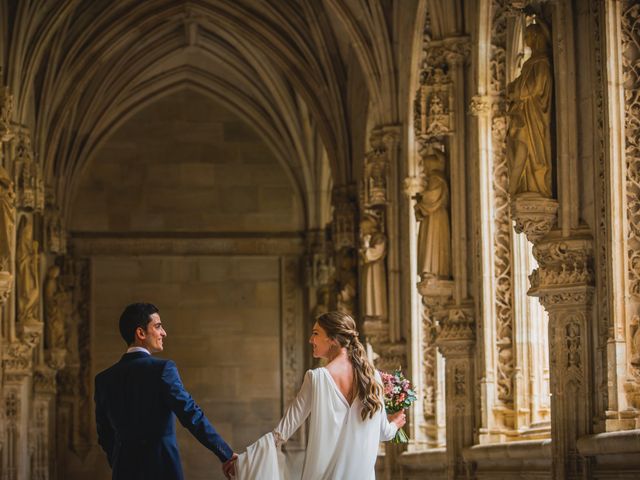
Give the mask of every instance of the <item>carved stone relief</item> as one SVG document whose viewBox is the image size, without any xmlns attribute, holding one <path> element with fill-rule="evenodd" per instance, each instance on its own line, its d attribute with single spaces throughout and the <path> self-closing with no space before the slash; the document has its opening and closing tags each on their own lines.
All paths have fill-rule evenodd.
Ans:
<svg viewBox="0 0 640 480">
<path fill-rule="evenodd" d="M 507 9 L 502 1 L 493 1 L 492 6 L 493 17 L 492 22 L 492 37 L 490 64 L 491 68 L 491 87 L 494 100 L 491 110 L 491 124 L 493 171 L 494 213 L 494 237 L 495 297 L 497 354 L 497 375 L 498 399 L 508 408 L 513 408 L 514 398 L 513 376 L 514 370 L 513 345 L 512 268 L 512 222 L 509 207 L 509 169 L 507 153 L 506 90 L 506 51 Z"/>
<path fill-rule="evenodd" d="M 18 131 L 15 148 L 14 171 L 16 193 L 17 197 L 17 207 L 21 209 L 37 211 L 42 213 L 45 203 L 45 192 L 43 175 L 41 165 L 34 159 L 30 134 L 27 130 L 23 129 Z"/>
<path fill-rule="evenodd" d="M 8 87 L 0 83 L 0 146 L 2 142 L 7 142 L 12 139 L 14 135 L 11 122 L 14 106 L 14 97 L 10 92 Z M 0 70 L 0 82 L 3 77 L 1 67 Z"/>
<path fill-rule="evenodd" d="M 624 82 L 625 104 L 625 150 L 627 181 L 628 255 L 629 295 L 630 293 L 633 319 L 630 323 L 628 333 L 628 347 L 632 352 L 637 349 L 637 318 L 640 311 L 640 71 L 637 66 L 640 59 L 640 6 L 637 2 L 625 1 L 622 5 L 622 61 Z M 637 354 L 631 354 L 632 359 L 629 368 L 631 374 L 625 387 L 628 403 L 636 409 L 640 409 L 640 366 L 637 361 Z"/>
<path fill-rule="evenodd" d="M 37 322 L 39 321 L 40 283 L 39 272 L 39 261 L 38 242 L 34 240 L 33 229 L 33 221 L 30 216 L 26 216 L 22 219 L 18 235 L 16 254 L 17 292 L 17 316 L 18 322 L 24 325 Z"/>
<path fill-rule="evenodd" d="M 0 306 L 6 301 L 12 289 L 13 278 L 11 264 L 11 253 L 14 244 L 15 228 L 15 194 L 13 188 L 13 183 L 7 171 L 0 165 Z"/>
<path fill-rule="evenodd" d="M 386 205 L 389 200 L 388 197 L 387 186 L 389 179 L 389 160 L 387 152 L 382 143 L 366 154 L 364 176 L 362 192 L 364 197 L 362 203 L 365 208 L 369 208 Z"/>
<path fill-rule="evenodd" d="M 537 23 L 530 24 L 525 30 L 525 42 L 532 52 L 531 56 L 523 65 L 519 76 L 507 86 L 509 124 L 507 134 L 507 143 L 510 168 L 510 193 L 514 195 L 522 193 L 536 193 L 545 198 L 550 198 L 552 194 L 551 134 L 550 130 L 551 110 L 551 102 L 553 91 L 553 74 L 549 46 L 551 41 L 549 30 L 541 20 L 537 19 Z"/>
<path fill-rule="evenodd" d="M 418 233 L 418 273 L 422 279 L 433 277 L 441 279 L 449 279 L 451 275 L 451 243 L 449 205 L 449 186 L 445 175 L 447 160 L 441 146 L 435 145 L 431 142 L 422 142 L 420 153 L 425 186 L 416 196 L 416 202 L 414 209 L 416 220 L 420 223 Z"/>
<path fill-rule="evenodd" d="M 387 238 L 383 230 L 383 219 L 377 214 L 373 212 L 365 212 L 360 224 L 361 242 L 360 254 L 362 265 L 362 290 L 364 298 L 364 316 L 368 318 L 387 318 L 387 274 L 385 261 L 387 254 Z"/>
</svg>

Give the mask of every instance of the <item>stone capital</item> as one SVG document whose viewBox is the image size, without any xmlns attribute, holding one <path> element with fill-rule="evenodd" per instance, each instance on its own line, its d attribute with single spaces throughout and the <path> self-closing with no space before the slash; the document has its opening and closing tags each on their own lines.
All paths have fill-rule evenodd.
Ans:
<svg viewBox="0 0 640 480">
<path fill-rule="evenodd" d="M 472 354 L 475 344 L 475 321 L 473 315 L 473 309 L 467 306 L 454 305 L 444 309 L 437 314 L 440 319 L 440 330 L 436 340 L 438 348 L 447 359 L 453 358 L 466 357 Z"/>
<path fill-rule="evenodd" d="M 4 372 L 14 375 L 22 375 L 26 376 L 30 375 L 33 363 L 33 345 L 20 341 L 16 341 L 3 344 L 3 350 L 2 363 Z"/>
<path fill-rule="evenodd" d="M 515 221 L 514 230 L 518 233 L 524 233 L 529 241 L 535 244 L 547 235 L 556 223 L 557 216 L 557 212 L 559 205 L 557 201 L 553 199 L 543 197 L 537 193 L 521 193 L 513 198 L 511 204 L 511 209 L 512 217 Z"/>
<path fill-rule="evenodd" d="M 491 97 L 487 95 L 474 95 L 469 104 L 469 113 L 475 116 L 488 116 L 491 111 Z"/>
</svg>

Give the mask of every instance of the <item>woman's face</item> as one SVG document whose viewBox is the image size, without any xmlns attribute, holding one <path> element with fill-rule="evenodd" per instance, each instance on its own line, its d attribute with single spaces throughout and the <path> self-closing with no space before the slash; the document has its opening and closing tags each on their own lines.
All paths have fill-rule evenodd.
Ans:
<svg viewBox="0 0 640 480">
<path fill-rule="evenodd" d="M 331 339 L 327 336 L 326 331 L 316 322 L 313 327 L 309 342 L 312 346 L 312 353 L 314 358 L 328 358 L 333 345 L 336 345 L 336 341 Z"/>
</svg>

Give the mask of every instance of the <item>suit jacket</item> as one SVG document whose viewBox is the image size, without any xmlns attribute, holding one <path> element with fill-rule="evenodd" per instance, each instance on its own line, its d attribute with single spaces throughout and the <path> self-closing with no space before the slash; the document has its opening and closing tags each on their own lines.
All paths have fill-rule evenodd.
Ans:
<svg viewBox="0 0 640 480">
<path fill-rule="evenodd" d="M 144 352 L 126 353 L 119 362 L 96 376 L 95 385 L 96 423 L 99 443 L 107 455 L 114 480 L 183 480 L 183 474 L 175 434 L 175 415 L 183 426 L 189 430 L 200 443 L 217 455 L 222 462 L 232 457 L 232 451 L 210 423 L 183 385 L 174 362 L 155 358 Z"/>
</svg>

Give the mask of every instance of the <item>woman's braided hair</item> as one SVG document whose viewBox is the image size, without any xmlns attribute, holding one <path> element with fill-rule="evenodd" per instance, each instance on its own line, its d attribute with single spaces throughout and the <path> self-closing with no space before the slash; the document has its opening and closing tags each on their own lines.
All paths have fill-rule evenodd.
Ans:
<svg viewBox="0 0 640 480">
<path fill-rule="evenodd" d="M 320 315 L 316 320 L 325 331 L 328 337 L 337 341 L 340 346 L 346 348 L 355 373 L 355 394 L 363 403 L 361 414 L 363 420 L 373 417 L 378 410 L 382 409 L 382 403 L 380 399 L 383 390 L 375 377 L 375 369 L 367 357 L 366 352 L 360 340 L 354 319 L 348 314 L 336 311 L 332 311 Z"/>
</svg>

